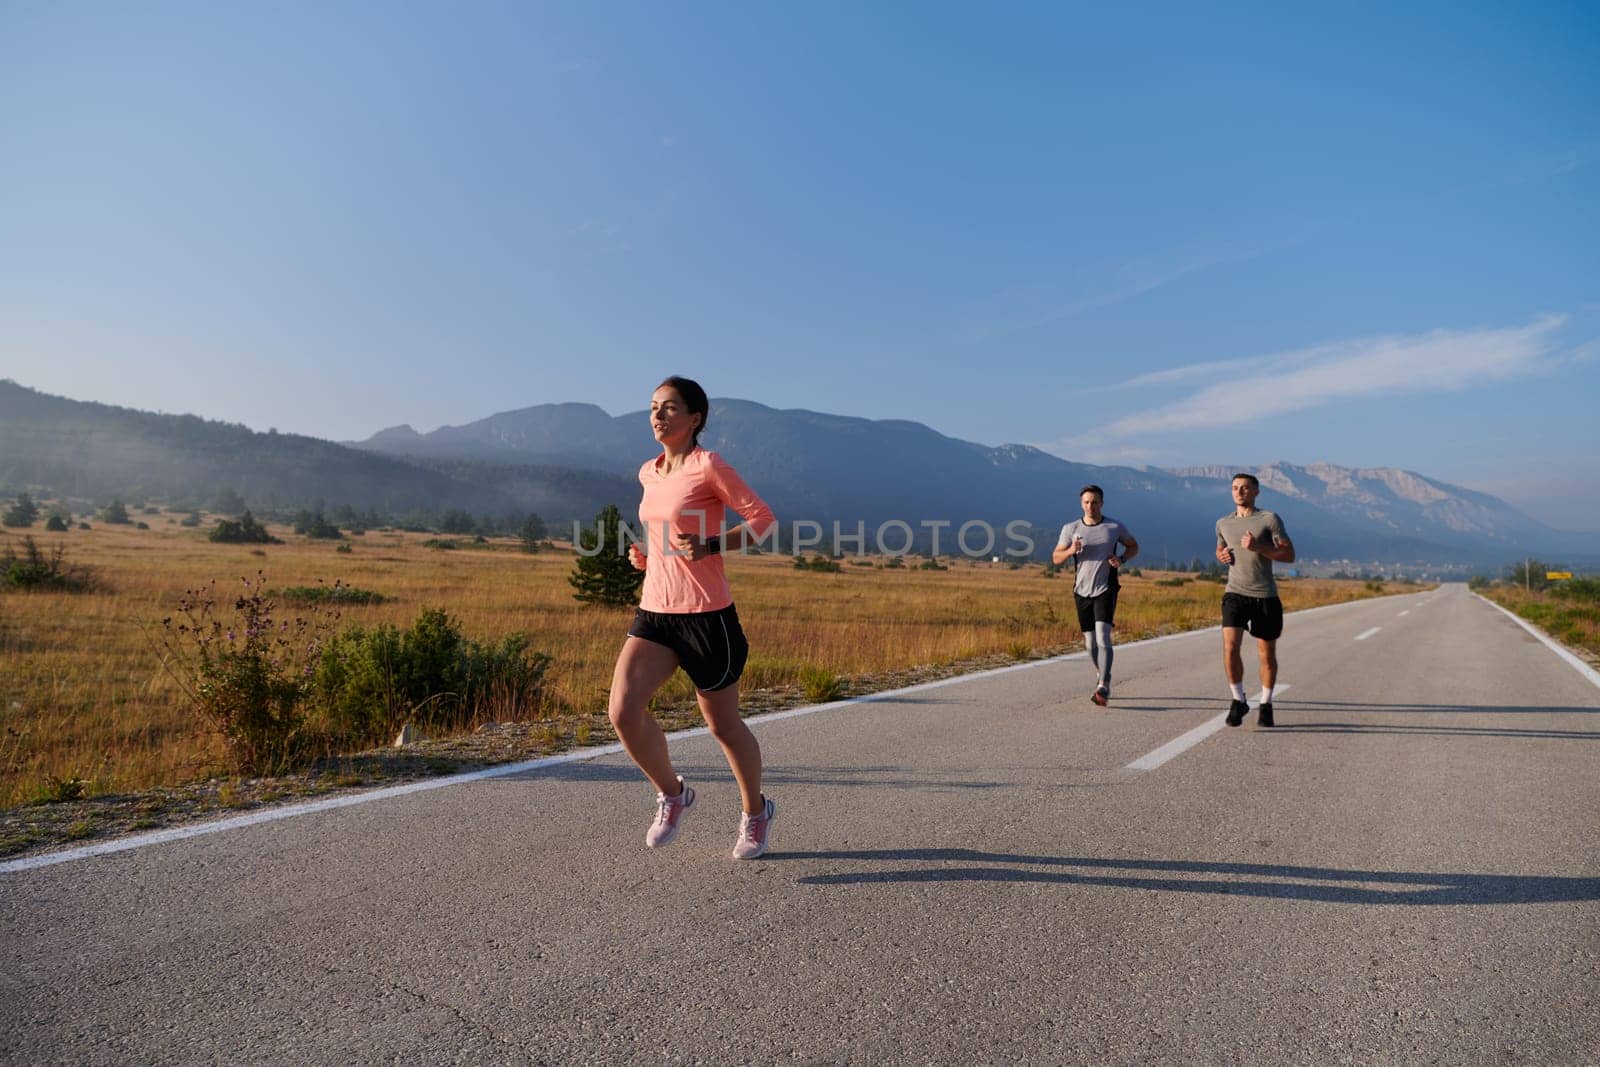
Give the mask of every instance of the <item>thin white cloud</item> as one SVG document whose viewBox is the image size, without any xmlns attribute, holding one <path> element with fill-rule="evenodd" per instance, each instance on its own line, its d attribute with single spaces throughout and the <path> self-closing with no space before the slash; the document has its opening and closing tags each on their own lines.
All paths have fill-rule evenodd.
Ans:
<svg viewBox="0 0 1600 1067">
<path fill-rule="evenodd" d="M 1279 250 L 1304 239 L 1299 235 L 1260 245 L 1201 254 L 1170 253 L 1124 263 L 1114 268 L 1095 272 L 1094 278 L 1081 284 L 1071 297 L 1063 300 L 1061 291 L 1069 286 L 1056 284 L 1008 290 L 978 302 L 973 309 L 987 320 L 964 333 L 965 340 L 981 341 L 1032 329 L 1125 302 L 1170 285 L 1190 275 L 1216 267 L 1248 261 Z"/>
<path fill-rule="evenodd" d="M 1147 373 L 1097 386 L 1087 387 L 1083 392 L 1105 392 L 1183 384 L 1196 380 L 1214 380 L 1220 375 L 1234 376 L 1242 372 L 1274 366 L 1285 356 L 1278 354 L 1199 363 Z"/>
<path fill-rule="evenodd" d="M 1089 444 L 1183 431 L 1241 425 L 1278 415 L 1363 396 L 1451 391 L 1491 382 L 1528 376 L 1552 368 L 1553 335 L 1567 320 L 1566 315 L 1544 317 L 1520 328 L 1471 331 L 1438 330 L 1418 335 L 1360 339 L 1262 357 L 1200 364 L 1145 376 L 1145 384 L 1178 384 L 1198 378 L 1213 381 L 1185 398 L 1124 416 L 1062 445 L 1077 449 Z"/>
</svg>

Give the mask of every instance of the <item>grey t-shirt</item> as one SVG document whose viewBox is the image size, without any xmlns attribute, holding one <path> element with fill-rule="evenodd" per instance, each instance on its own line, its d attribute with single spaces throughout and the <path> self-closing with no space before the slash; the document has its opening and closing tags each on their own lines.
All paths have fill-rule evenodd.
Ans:
<svg viewBox="0 0 1600 1067">
<path fill-rule="evenodd" d="M 1281 519 L 1273 512 L 1259 509 L 1246 517 L 1231 513 L 1218 520 L 1216 530 L 1218 547 L 1225 545 L 1235 553 L 1225 591 L 1251 597 L 1266 598 L 1278 596 L 1272 568 L 1273 561 L 1267 557 L 1241 547 L 1243 533 L 1250 532 L 1256 540 L 1277 543 L 1288 539 Z"/>
<path fill-rule="evenodd" d="M 1074 587 L 1077 594 L 1084 597 L 1097 596 L 1108 591 L 1112 580 L 1109 560 L 1122 538 L 1128 535 L 1127 528 L 1116 519 L 1102 514 L 1101 522 L 1090 525 L 1078 519 L 1063 526 L 1057 548 L 1069 547 L 1075 536 L 1081 536 L 1084 542 L 1083 550 L 1076 556 L 1075 581 Z"/>
</svg>

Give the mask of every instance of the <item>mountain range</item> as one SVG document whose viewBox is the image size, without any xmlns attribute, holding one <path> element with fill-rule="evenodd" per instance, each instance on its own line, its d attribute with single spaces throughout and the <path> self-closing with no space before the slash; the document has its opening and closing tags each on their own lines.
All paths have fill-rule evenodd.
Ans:
<svg viewBox="0 0 1600 1067">
<path fill-rule="evenodd" d="M 1227 485 L 1236 471 L 1251 470 L 1263 480 L 1262 506 L 1280 511 L 1303 557 L 1382 563 L 1466 564 L 1508 559 L 1525 552 L 1568 554 L 1597 551 L 1591 538 L 1550 529 L 1497 498 L 1395 468 L 1355 469 L 1324 463 L 1186 467 L 1172 470 L 1078 464 L 1026 445 L 987 446 L 952 438 L 916 422 L 845 417 L 802 410 L 781 410 L 739 399 L 715 399 L 701 444 L 723 453 L 782 515 L 874 528 L 883 521 L 985 521 L 998 526 L 1019 519 L 1050 538 L 1063 522 L 1077 514 L 1077 490 L 1088 483 L 1104 487 L 1107 511 L 1133 528 L 1149 559 L 1209 558 L 1215 519 L 1231 508 Z M 593 404 L 543 404 L 421 434 L 406 425 L 386 429 L 352 446 L 393 456 L 557 463 L 576 463 L 631 477 L 656 449 L 644 410 L 613 416 Z"/>
<path fill-rule="evenodd" d="M 1354 469 L 1331 464 L 1142 468 L 1075 463 L 1026 445 L 987 446 L 949 437 L 919 423 L 776 409 L 747 400 L 715 399 L 702 444 L 723 454 L 791 527 L 794 519 L 869 531 L 898 519 L 917 531 L 916 548 L 926 551 L 936 530 L 949 552 L 960 524 L 979 519 L 1000 531 L 1010 523 L 1025 524 L 1042 556 L 1062 523 L 1076 516 L 1079 487 L 1093 482 L 1106 490 L 1106 511 L 1128 524 L 1141 542 L 1147 562 L 1210 559 L 1214 521 L 1231 507 L 1227 484 L 1236 470 L 1253 470 L 1263 483 L 1260 505 L 1279 512 L 1304 559 L 1395 565 L 1500 565 L 1529 552 L 1545 558 L 1587 559 L 1600 550 L 1595 537 L 1552 530 L 1497 498 L 1396 468 Z M 398 425 L 358 442 L 337 443 L 298 435 L 255 432 L 239 425 L 68 400 L 0 380 L 0 484 L 86 498 L 139 494 L 167 500 L 203 500 L 228 487 L 262 510 L 342 504 L 399 514 L 458 508 L 497 516 L 534 511 L 559 527 L 616 502 L 629 515 L 637 504 L 639 464 L 657 452 L 644 410 L 613 416 L 590 403 L 541 404 L 423 433 Z"/>
</svg>

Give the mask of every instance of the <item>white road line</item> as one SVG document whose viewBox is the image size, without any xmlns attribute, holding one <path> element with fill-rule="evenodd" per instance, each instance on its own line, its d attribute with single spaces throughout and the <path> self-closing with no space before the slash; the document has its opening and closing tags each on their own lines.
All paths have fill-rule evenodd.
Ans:
<svg viewBox="0 0 1600 1067">
<path fill-rule="evenodd" d="M 556 765 L 587 760 L 623 751 L 620 744 L 610 744 L 454 775 L 259 811 L 227 818 L 142 834 L 81 847 L 0 862 L 0 875 L 229 830 L 315 812 L 329 810 L 474 781 L 509 776 Z M 899 696 L 1017 671 L 1087 658 L 1086 650 L 1040 660 L 1036 660 L 823 704 L 772 712 L 745 719 L 751 725 L 808 715 L 863 703 L 891 700 Z M 1220 625 L 1116 645 L 1121 650 L 1218 633 Z M 1285 614 L 1295 616 L 1324 613 L 1368 603 L 1357 599 Z M 704 726 L 667 734 L 669 741 L 709 734 Z"/>
<path fill-rule="evenodd" d="M 1354 639 L 1358 641 L 1364 640 L 1380 632 L 1381 627 L 1373 627 L 1356 636 Z"/>
<path fill-rule="evenodd" d="M 1397 617 L 1404 617 L 1410 613 L 1410 609 L 1400 612 Z"/>
<path fill-rule="evenodd" d="M 1226 713 L 1198 726 L 1128 764 L 1124 769 L 1132 771 L 1149 771 L 1157 768 L 1225 727 Z M 1275 687 L 1275 696 L 1291 688 L 1290 684 L 1282 684 Z M 1256 703 L 1259 707 L 1262 694 L 1257 693 Z"/>
<path fill-rule="evenodd" d="M 1505 614 L 1512 620 L 1554 651 L 1593 685 L 1600 688 L 1600 673 L 1589 666 L 1558 642 L 1509 610 L 1474 592 L 1474 596 Z"/>
</svg>

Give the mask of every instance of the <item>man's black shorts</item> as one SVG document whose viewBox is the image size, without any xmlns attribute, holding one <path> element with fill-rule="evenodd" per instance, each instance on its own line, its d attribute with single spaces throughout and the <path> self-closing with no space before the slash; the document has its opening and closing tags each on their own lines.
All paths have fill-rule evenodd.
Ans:
<svg viewBox="0 0 1600 1067">
<path fill-rule="evenodd" d="M 1222 627 L 1247 629 L 1258 640 L 1277 640 L 1283 631 L 1283 607 L 1279 597 L 1257 598 L 1234 593 L 1225 593 L 1222 602 Z"/>
<path fill-rule="evenodd" d="M 1097 622 L 1106 622 L 1114 625 L 1118 591 L 1118 584 L 1114 581 L 1106 592 L 1092 597 L 1085 597 L 1074 593 L 1080 629 L 1086 633 L 1093 631 Z"/>
<path fill-rule="evenodd" d="M 735 683 L 741 675 L 748 656 L 749 647 L 734 606 L 730 605 L 720 611 L 697 613 L 660 613 L 637 609 L 629 634 L 669 648 L 677 654 L 680 665 L 697 689 L 704 692 L 717 691 Z"/>
</svg>

